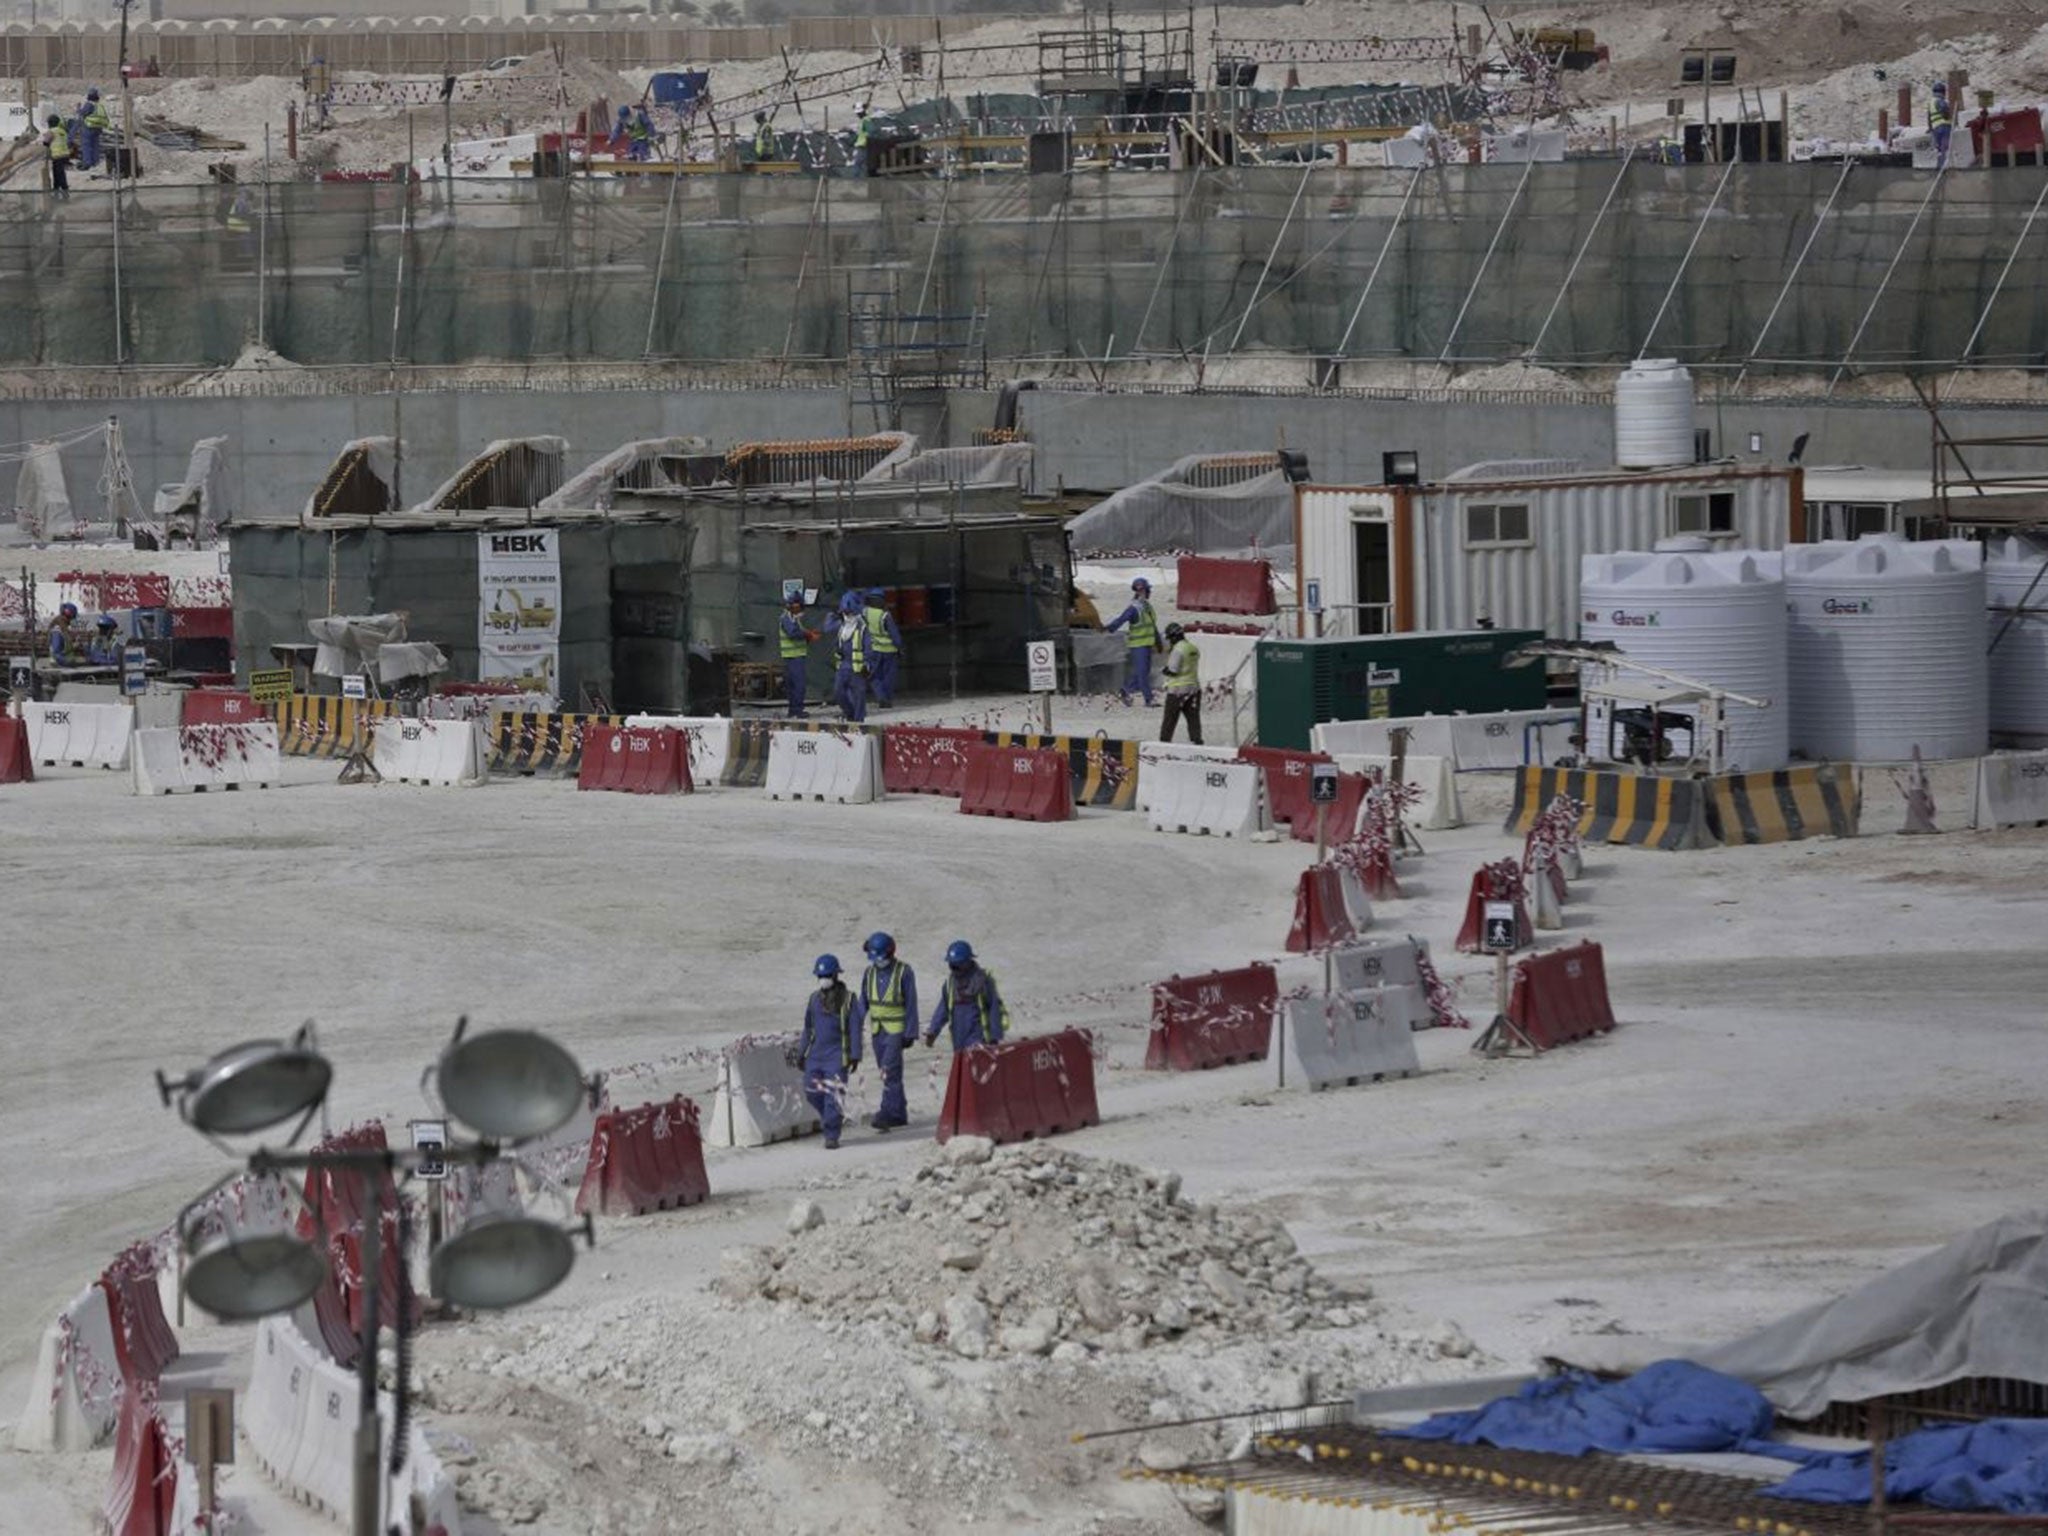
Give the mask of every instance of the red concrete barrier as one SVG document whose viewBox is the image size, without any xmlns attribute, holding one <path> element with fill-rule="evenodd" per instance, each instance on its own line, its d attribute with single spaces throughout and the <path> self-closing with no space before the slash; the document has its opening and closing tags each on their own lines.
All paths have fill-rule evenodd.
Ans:
<svg viewBox="0 0 2048 1536">
<path fill-rule="evenodd" d="M 1328 862 L 1304 870 L 1299 878 L 1293 920 L 1286 943 L 1287 951 L 1297 953 L 1319 951 L 1332 945 L 1349 942 L 1359 936 L 1345 902 L 1340 870 Z"/>
<path fill-rule="evenodd" d="M 106 1294 L 119 1373 L 131 1390 L 139 1383 L 158 1380 L 164 1368 L 179 1356 L 179 1343 L 163 1312 L 156 1281 L 154 1256 L 145 1245 L 129 1249 L 104 1271 L 98 1283 Z"/>
<path fill-rule="evenodd" d="M 231 606 L 186 607 L 173 605 L 171 609 L 173 636 L 180 640 L 204 638 L 233 639 L 233 611 Z"/>
<path fill-rule="evenodd" d="M 1072 818 L 1074 798 L 1067 755 L 1056 749 L 1033 749 L 1005 746 L 966 745 L 962 813 L 1039 821 L 1064 821 Z"/>
<path fill-rule="evenodd" d="M 1239 560 L 1197 556 L 1181 556 L 1178 561 L 1177 608 L 1186 611 L 1200 611 L 1269 616 L 1277 611 L 1270 563 L 1263 560 Z"/>
<path fill-rule="evenodd" d="M 671 1100 L 628 1109 L 608 1108 L 598 1116 L 591 1137 L 588 1161 L 575 1204 L 576 1211 L 616 1216 L 682 1207 L 703 1202 L 710 1193 L 695 1101 L 680 1096 Z"/>
<path fill-rule="evenodd" d="M 25 721 L 9 717 L 0 717 L 0 784 L 32 781 L 34 776 Z"/>
<path fill-rule="evenodd" d="M 344 1369 L 354 1369 L 360 1354 L 360 1335 L 351 1328 L 348 1307 L 330 1266 L 329 1274 L 314 1293 L 313 1303 L 320 1344 L 328 1356 Z"/>
<path fill-rule="evenodd" d="M 1289 823 L 1309 815 L 1312 809 L 1309 799 L 1309 764 L 1332 761 L 1326 754 L 1279 748 L 1244 746 L 1239 749 L 1239 760 L 1258 763 L 1264 773 L 1268 801 L 1275 823 Z"/>
<path fill-rule="evenodd" d="M 983 743 L 982 732 L 967 729 L 890 726 L 883 734 L 884 790 L 889 793 L 925 793 L 963 797 L 967 774 L 967 747 Z"/>
<path fill-rule="evenodd" d="M 1071 1029 L 1054 1035 L 1007 1041 L 994 1047 L 978 1046 L 955 1052 L 935 1139 L 943 1143 L 955 1134 L 984 1136 L 1001 1143 L 1064 1132 L 1099 1123 L 1091 1042 L 1087 1032 Z"/>
<path fill-rule="evenodd" d="M 693 788 L 688 765 L 687 741 L 683 732 L 669 729 L 587 725 L 577 778 L 577 790 L 610 791 L 640 794 L 691 793 Z"/>
<path fill-rule="evenodd" d="M 170 1454 L 163 1424 L 157 1412 L 155 1393 L 124 1392 L 117 1425 L 112 1479 L 102 1512 L 111 1536 L 171 1536 L 176 1498 L 177 1467 Z"/>
<path fill-rule="evenodd" d="M 258 703 L 245 693 L 229 689 L 197 688 L 187 691 L 181 702 L 181 725 L 258 724 L 275 718 L 272 706 Z"/>
<path fill-rule="evenodd" d="M 1480 953 L 1483 947 L 1484 905 L 1488 900 L 1512 900 L 1516 910 L 1518 948 L 1534 944 L 1534 930 L 1524 896 L 1520 868 L 1512 859 L 1483 866 L 1474 874 L 1455 947 L 1463 953 Z"/>
<path fill-rule="evenodd" d="M 1506 1017 L 1538 1052 L 1615 1028 L 1604 970 L 1604 952 L 1598 943 L 1585 942 L 1532 957 L 1516 965 Z"/>
<path fill-rule="evenodd" d="M 323 1250 L 341 1259 L 335 1267 L 351 1330 L 360 1332 L 364 1315 L 359 1232 L 368 1210 L 359 1173 L 308 1169 L 303 1191 L 305 1206 L 296 1225 L 299 1237 L 316 1241 Z M 397 1192 L 391 1173 L 381 1173 L 380 1203 L 383 1215 L 380 1231 L 379 1317 L 386 1325 L 398 1320 L 399 1275 L 402 1258 L 397 1216 Z M 315 1150 L 384 1150 L 387 1145 L 383 1124 L 373 1122 L 343 1130 L 317 1143 Z M 417 1323 L 421 1298 L 413 1295 L 410 1321 Z"/>
<path fill-rule="evenodd" d="M 1273 1017 L 1278 1005 L 1277 974 L 1272 966 L 1257 963 L 1243 968 L 1157 982 L 1152 985 L 1152 1023 L 1145 1060 L 1146 1070 L 1197 1070 L 1267 1057 Z"/>
<path fill-rule="evenodd" d="M 1339 773 L 1338 778 L 1338 799 L 1321 807 L 1310 802 L 1292 821 L 1291 838 L 1296 841 L 1313 843 L 1317 835 L 1318 812 L 1324 813 L 1327 844 L 1334 846 L 1350 840 L 1357 830 L 1359 813 L 1372 782 L 1365 774 Z"/>
</svg>

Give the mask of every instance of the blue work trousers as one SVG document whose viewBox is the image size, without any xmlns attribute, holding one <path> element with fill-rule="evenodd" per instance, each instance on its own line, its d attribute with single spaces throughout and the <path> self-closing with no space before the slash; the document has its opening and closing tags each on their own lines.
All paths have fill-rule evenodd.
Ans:
<svg viewBox="0 0 2048 1536">
<path fill-rule="evenodd" d="M 103 130 L 86 127 L 81 130 L 80 140 L 81 148 L 80 169 L 90 171 L 96 167 L 100 158 L 102 134 Z"/>
<path fill-rule="evenodd" d="M 865 719 L 868 683 L 866 673 L 843 668 L 839 697 L 846 720 L 853 722 L 861 722 Z"/>
<path fill-rule="evenodd" d="M 872 692 L 877 703 L 885 708 L 892 703 L 895 690 L 899 654 L 877 652 L 872 659 Z"/>
<path fill-rule="evenodd" d="M 873 1056 L 881 1078 L 881 1097 L 876 1119 L 882 1125 L 908 1125 L 907 1104 L 903 1083 L 905 1035 L 898 1033 L 876 1032 L 872 1037 Z"/>
<path fill-rule="evenodd" d="M 1151 707 L 1154 702 L 1152 675 L 1153 648 L 1149 645 L 1131 647 L 1128 653 L 1129 659 L 1127 680 L 1119 696 L 1127 702 L 1130 694 L 1133 690 L 1140 692 L 1147 707 Z"/>
<path fill-rule="evenodd" d="M 784 661 L 784 683 L 788 717 L 806 719 L 807 665 L 805 658 L 792 658 Z"/>
<path fill-rule="evenodd" d="M 817 1068 L 807 1070 L 805 1081 L 805 1098 L 819 1117 L 824 1135 L 829 1140 L 837 1140 L 843 1127 L 842 1099 L 845 1085 L 843 1075 Z"/>
</svg>

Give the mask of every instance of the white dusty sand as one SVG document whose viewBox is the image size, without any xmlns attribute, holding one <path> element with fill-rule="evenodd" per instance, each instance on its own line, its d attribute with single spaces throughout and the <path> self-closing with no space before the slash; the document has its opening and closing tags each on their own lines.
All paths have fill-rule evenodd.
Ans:
<svg viewBox="0 0 2048 1536">
<path fill-rule="evenodd" d="M 294 763 L 285 789 L 141 801 L 115 776 L 65 771 L 0 791 L 0 861 L 19 896 L 3 953 L 10 1068 L 0 1085 L 8 1190 L 0 1268 L 0 1421 L 20 1411 L 40 1329 L 122 1244 L 155 1231 L 223 1165 L 156 1103 L 149 1072 L 314 1016 L 337 1065 L 336 1118 L 419 1113 L 414 1081 L 456 1015 L 552 1030 L 589 1066 L 657 1064 L 749 1031 L 793 1027 L 819 950 L 852 959 L 870 928 L 890 928 L 931 986 L 947 939 L 971 936 L 996 968 L 1027 1033 L 1076 1024 L 1106 1032 L 1102 1126 L 1059 1140 L 1060 1150 L 1181 1173 L 1186 1198 L 1280 1219 L 1350 1319 L 1228 1346 L 1158 1345 L 1088 1361 L 973 1359 L 810 1306 L 714 1296 L 723 1249 L 781 1242 L 792 1198 L 816 1198 L 848 1263 L 903 1224 L 860 1219 L 911 1182 L 928 1153 L 943 1052 L 911 1058 L 912 1131 L 709 1156 L 713 1201 L 681 1213 L 599 1223 L 599 1245 L 557 1294 L 507 1317 L 431 1331 L 419 1352 L 431 1419 L 475 1446 L 461 1472 L 476 1499 L 532 1531 L 659 1529 L 666 1518 L 731 1532 L 1004 1529 L 1109 1533 L 1192 1529 L 1168 1492 L 1114 1480 L 1142 1442 L 1070 1449 L 1070 1431 L 1335 1395 L 1361 1383 L 1525 1365 L 1548 1338 L 1589 1329 L 1716 1337 L 1830 1293 L 1969 1225 L 2036 1199 L 2048 1164 L 2042 1089 L 2041 833 L 1888 837 L 1680 855 L 1598 849 L 1567 908 L 1567 938 L 1603 940 L 1621 1030 L 1535 1061 L 1481 1062 L 1462 1033 L 1422 1035 L 1423 1077 L 1314 1096 L 1273 1092 L 1262 1066 L 1170 1077 L 1140 1073 L 1149 979 L 1280 954 L 1304 847 L 1152 835 L 1136 815 L 1095 811 L 1062 828 L 985 821 L 923 796 L 857 808 L 782 805 L 740 789 L 656 802 L 525 780 L 468 792 L 334 787 L 331 764 Z M 1489 967 L 1448 951 L 1471 869 L 1514 848 L 1498 831 L 1503 786 L 1466 779 L 1470 827 L 1431 835 L 1376 927 L 1429 937 L 1475 1013 L 1488 1009 Z M 59 1460 L 0 1453 L 0 1503 L 51 1530 L 81 1528 L 103 1485 L 108 1453 Z M 624 1074 L 621 1099 L 708 1088 L 701 1061 Z M 240 1470 L 247 1531 L 308 1530 Z M 1229 1433 L 1145 1438 L 1148 1457 L 1222 1453 Z M 911 1310 L 941 1307 L 963 1277 L 933 1267 Z M 246 1349 L 247 1333 L 209 1330 L 193 1347 Z M 1316 979 L 1312 962 L 1286 961 L 1282 986 Z"/>
</svg>

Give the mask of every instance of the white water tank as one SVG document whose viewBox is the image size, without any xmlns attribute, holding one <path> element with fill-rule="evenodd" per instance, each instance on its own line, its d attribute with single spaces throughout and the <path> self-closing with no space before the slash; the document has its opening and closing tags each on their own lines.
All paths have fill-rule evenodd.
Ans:
<svg viewBox="0 0 2048 1536">
<path fill-rule="evenodd" d="M 1791 746 L 1807 758 L 1890 763 L 1910 759 L 1916 746 L 1927 760 L 1981 756 L 1989 742 L 1983 548 L 1966 540 L 1910 541 L 1882 533 L 1854 541 L 1792 546 L 1784 552 L 1791 692 Z"/>
<path fill-rule="evenodd" d="M 2048 746 L 2048 552 L 2010 536 L 1993 550 L 1985 566 L 1989 618 L 1988 699 L 1990 731 L 2021 746 Z"/>
<path fill-rule="evenodd" d="M 1614 388 L 1615 464 L 1624 468 L 1653 468 L 1692 463 L 1695 459 L 1693 379 L 1688 370 L 1672 359 L 1639 359 L 1620 374 Z"/>
<path fill-rule="evenodd" d="M 1622 552 L 1581 557 L 1580 634 L 1583 640 L 1611 642 L 1632 659 L 1701 681 L 1770 701 L 1768 709 L 1729 703 L 1725 710 L 1724 766 L 1731 771 L 1766 771 L 1782 767 L 1790 760 L 1785 596 L 1782 555 L 1772 552 L 1710 549 L 1706 540 L 1663 540 L 1654 553 Z"/>
</svg>

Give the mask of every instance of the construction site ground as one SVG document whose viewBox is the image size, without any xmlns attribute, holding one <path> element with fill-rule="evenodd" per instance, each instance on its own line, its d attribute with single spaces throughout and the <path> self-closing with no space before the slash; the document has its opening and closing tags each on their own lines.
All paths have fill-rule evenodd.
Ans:
<svg viewBox="0 0 2048 1536">
<path fill-rule="evenodd" d="M 1552 943 L 1602 941 L 1620 1029 L 1534 1060 L 1483 1061 L 1463 1031 L 1421 1035 L 1422 1076 L 1312 1095 L 1277 1089 L 1263 1064 L 1176 1076 L 1141 1072 L 1150 980 L 1280 955 L 1306 846 L 1157 835 L 1135 814 L 1095 810 L 1055 827 L 962 817 L 951 800 L 903 796 L 866 808 L 778 803 L 747 789 L 668 799 L 580 794 L 566 781 L 509 780 L 471 791 L 336 786 L 333 763 L 295 760 L 275 790 L 143 800 L 116 774 L 58 770 L 0 792 L 0 835 L 18 902 L 5 963 L 10 1069 L 0 1087 L 10 1178 L 0 1276 L 0 1419 L 20 1413 L 40 1331 L 123 1245 L 160 1230 L 227 1165 L 158 1104 L 150 1073 L 315 1018 L 337 1067 L 334 1121 L 422 1113 L 416 1080 L 457 1018 L 552 1031 L 625 1102 L 710 1089 L 709 1052 L 743 1033 L 794 1028 L 820 950 L 852 960 L 868 930 L 890 929 L 931 989 L 948 939 L 970 936 L 999 976 L 1021 1031 L 1099 1030 L 1102 1125 L 979 1167 L 931 1166 L 944 1049 L 910 1057 L 911 1129 L 708 1155 L 713 1198 L 700 1208 L 598 1223 L 598 1244 L 559 1291 L 515 1313 L 428 1329 L 418 1348 L 422 1407 L 487 1531 L 933 1532 L 973 1526 L 1106 1536 L 1196 1529 L 1171 1492 L 1115 1473 L 1228 1452 L 1239 1425 L 1069 1445 L 1072 1432 L 1337 1397 L 1363 1385 L 1524 1367 L 1558 1335 L 1602 1330 L 1715 1339 L 1834 1292 L 2035 1195 L 2048 1168 L 2038 1073 L 2042 832 L 1897 837 L 1897 793 L 1868 773 L 1868 837 L 1684 854 L 1594 848 Z M 980 1358 L 919 1338 L 960 1292 L 1004 1295 L 998 1263 L 948 1268 L 969 1206 L 1075 1167 L 1100 1170 L 1095 1221 L 1175 1245 L 1191 1224 L 1266 1234 L 1276 1292 L 1234 1322 L 1197 1284 L 1195 1326 L 1085 1349 L 1009 1330 Z M 1374 930 L 1426 936 L 1480 1023 L 1490 1014 L 1491 966 L 1449 948 L 1473 868 L 1520 850 L 1501 830 L 1505 781 L 1466 776 L 1466 828 L 1426 834 Z M 104 1488 L 109 1454 L 36 1458 L 0 1451 L 0 1502 L 11 1529 L 84 1530 Z M 323 1528 L 239 1465 L 225 1487 L 250 1534 Z M 1032 1284 L 1091 1261 L 1082 1232 L 1051 1228 Z M 1945 826 L 1968 814 L 1965 776 L 1945 768 L 1935 782 Z M 247 1330 L 194 1328 L 188 1350 L 247 1352 Z M 815 1200 L 824 1225 L 790 1238 L 791 1204 Z M 1319 981 L 1316 961 L 1285 959 L 1282 987 Z M 854 1109 L 874 1107 L 872 1067 L 855 1080 Z"/>
</svg>

